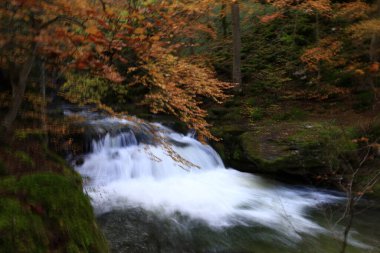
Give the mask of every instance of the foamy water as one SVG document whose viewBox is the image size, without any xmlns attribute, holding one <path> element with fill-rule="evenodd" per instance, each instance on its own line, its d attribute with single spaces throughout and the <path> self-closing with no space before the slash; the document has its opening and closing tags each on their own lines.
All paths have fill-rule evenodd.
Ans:
<svg viewBox="0 0 380 253">
<path fill-rule="evenodd" d="M 82 165 L 75 168 L 87 179 L 85 188 L 92 200 L 95 211 L 99 214 L 115 210 L 139 207 L 169 217 L 177 213 L 181 214 L 195 220 L 204 222 L 215 229 L 237 225 L 250 226 L 259 225 L 268 227 L 295 239 L 300 238 L 300 233 L 314 234 L 326 231 L 308 217 L 308 211 L 324 203 L 329 203 L 339 200 L 336 196 L 308 189 L 295 189 L 274 184 L 254 175 L 225 168 L 219 155 L 209 146 L 205 145 L 190 137 L 176 133 L 158 124 L 146 127 L 151 130 L 136 134 L 133 129 L 135 124 L 125 120 L 107 119 L 100 121 L 92 121 L 93 126 L 106 121 L 113 123 L 125 124 L 131 128 L 114 135 L 107 134 L 99 140 L 92 142 L 92 152 L 86 156 Z M 183 158 L 178 163 L 178 155 Z"/>
</svg>

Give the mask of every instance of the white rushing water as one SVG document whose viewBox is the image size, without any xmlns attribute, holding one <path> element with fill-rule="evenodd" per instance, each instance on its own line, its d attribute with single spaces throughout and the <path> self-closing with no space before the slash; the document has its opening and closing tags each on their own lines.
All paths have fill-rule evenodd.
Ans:
<svg viewBox="0 0 380 253">
<path fill-rule="evenodd" d="M 226 169 L 220 157 L 210 146 L 202 144 L 192 137 L 179 134 L 155 123 L 156 134 L 151 133 L 151 128 L 146 125 L 141 127 L 149 130 L 137 132 L 133 130 L 136 124 L 125 120 L 110 119 L 92 121 L 93 126 L 108 124 L 126 124 L 128 128 L 117 134 L 107 134 L 98 140 L 92 142 L 92 151 L 85 156 L 83 164 L 75 168 L 83 177 L 87 178 L 85 188 L 92 200 L 95 210 L 99 214 L 115 210 L 139 207 L 162 215 L 175 217 L 178 213 L 195 220 L 204 222 L 216 229 L 234 225 L 253 226 L 262 226 L 270 228 L 296 239 L 303 233 L 314 234 L 325 231 L 322 227 L 312 221 L 308 216 L 307 212 L 321 204 L 336 201 L 337 198 L 329 194 L 308 189 L 298 189 L 290 188 L 268 182 L 260 177 L 230 169 Z M 178 163 L 178 154 L 184 159 Z"/>
</svg>

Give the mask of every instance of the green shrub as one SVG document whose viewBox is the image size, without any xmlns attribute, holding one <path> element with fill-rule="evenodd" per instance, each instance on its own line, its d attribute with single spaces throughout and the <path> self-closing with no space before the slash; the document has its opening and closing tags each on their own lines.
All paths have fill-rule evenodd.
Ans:
<svg viewBox="0 0 380 253">
<path fill-rule="evenodd" d="M 251 108 L 248 110 L 249 116 L 249 118 L 254 121 L 258 121 L 263 119 L 265 115 L 265 111 L 263 109 L 258 107 L 253 107 L 255 108 Z"/>
<path fill-rule="evenodd" d="M 373 92 L 371 91 L 362 91 L 356 95 L 356 103 L 354 104 L 354 108 L 358 110 L 363 110 L 370 109 L 373 105 L 375 101 L 375 96 Z"/>
<path fill-rule="evenodd" d="M 26 153 L 22 151 L 16 151 L 15 153 L 15 157 L 21 161 L 21 163 L 25 165 L 33 168 L 34 166 L 35 168 L 35 163 L 33 159 Z"/>
</svg>

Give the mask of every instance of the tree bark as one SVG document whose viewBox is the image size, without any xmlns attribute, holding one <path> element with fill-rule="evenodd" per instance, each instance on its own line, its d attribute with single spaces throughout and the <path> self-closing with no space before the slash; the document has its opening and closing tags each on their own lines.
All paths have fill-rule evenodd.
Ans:
<svg viewBox="0 0 380 253">
<path fill-rule="evenodd" d="M 369 49 L 369 59 L 371 64 L 373 64 L 379 62 L 379 40 L 378 35 L 374 32 L 371 37 L 371 39 Z M 378 101 L 377 94 L 375 85 L 376 81 L 376 73 L 369 73 L 368 79 L 368 83 L 372 92 L 373 92 L 375 101 Z M 376 18 L 380 17 L 380 0 L 377 0 L 375 4 L 376 12 L 375 10 L 374 17 L 372 18 Z M 372 109 L 376 109 L 374 108 L 376 104 L 377 103 L 374 103 Z"/>
<path fill-rule="evenodd" d="M 319 15 L 318 11 L 316 11 L 315 18 L 315 38 L 317 43 L 321 42 L 320 41 L 320 26 Z M 318 68 L 317 75 L 317 79 L 318 85 L 320 81 L 322 76 L 321 73 L 321 64 L 319 60 L 318 63 Z"/>
<path fill-rule="evenodd" d="M 42 60 L 41 65 L 41 71 L 40 80 L 42 101 L 41 106 L 41 119 L 42 129 L 44 134 L 43 139 L 44 144 L 47 145 L 48 143 L 48 135 L 47 118 L 46 105 L 47 107 L 46 98 L 46 77 L 45 64 Z"/>
<path fill-rule="evenodd" d="M 238 90 L 240 91 L 242 90 L 241 63 L 241 39 L 240 18 L 240 9 L 238 1 L 234 1 L 231 6 L 232 12 L 232 25 L 233 47 L 233 82 L 237 84 L 238 86 Z"/>
<path fill-rule="evenodd" d="M 13 123 L 16 118 L 22 103 L 28 79 L 34 63 L 35 59 L 35 49 L 32 54 L 28 58 L 22 65 L 21 70 L 19 74 L 18 82 L 14 82 L 12 79 L 12 92 L 13 94 L 8 113 L 6 114 L 1 123 L 1 126 L 8 132 L 11 128 Z"/>
<path fill-rule="evenodd" d="M 227 36 L 227 5 L 224 1 L 221 6 L 221 10 L 220 14 L 222 30 L 223 38 L 226 38 Z"/>
<path fill-rule="evenodd" d="M 377 40 L 377 36 L 374 32 L 371 37 L 369 53 L 370 62 L 373 62 L 371 63 L 378 61 L 377 48 L 378 44 Z"/>
</svg>

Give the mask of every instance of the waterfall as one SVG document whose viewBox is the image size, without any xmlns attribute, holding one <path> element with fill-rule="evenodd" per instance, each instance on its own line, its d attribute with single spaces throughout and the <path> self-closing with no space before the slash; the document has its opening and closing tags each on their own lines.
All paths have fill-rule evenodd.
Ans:
<svg viewBox="0 0 380 253">
<path fill-rule="evenodd" d="M 91 152 L 86 155 L 83 163 L 75 168 L 85 179 L 85 190 L 91 198 L 96 213 L 102 214 L 115 210 L 125 210 L 138 207 L 175 219 L 179 214 L 197 222 L 202 222 L 215 229 L 236 226 L 260 226 L 272 229 L 294 239 L 301 239 L 300 234 L 317 234 L 326 230 L 309 218 L 308 212 L 322 204 L 334 202 L 340 198 L 331 194 L 307 188 L 292 188 L 270 182 L 260 177 L 225 167 L 219 155 L 208 145 L 200 143 L 190 135 L 183 135 L 175 132 L 159 124 L 136 123 L 132 121 L 107 118 L 100 120 L 94 120 L 89 123 L 95 128 L 106 125 L 119 125 L 118 131 L 109 131 L 101 137 L 91 142 Z"/>
</svg>

